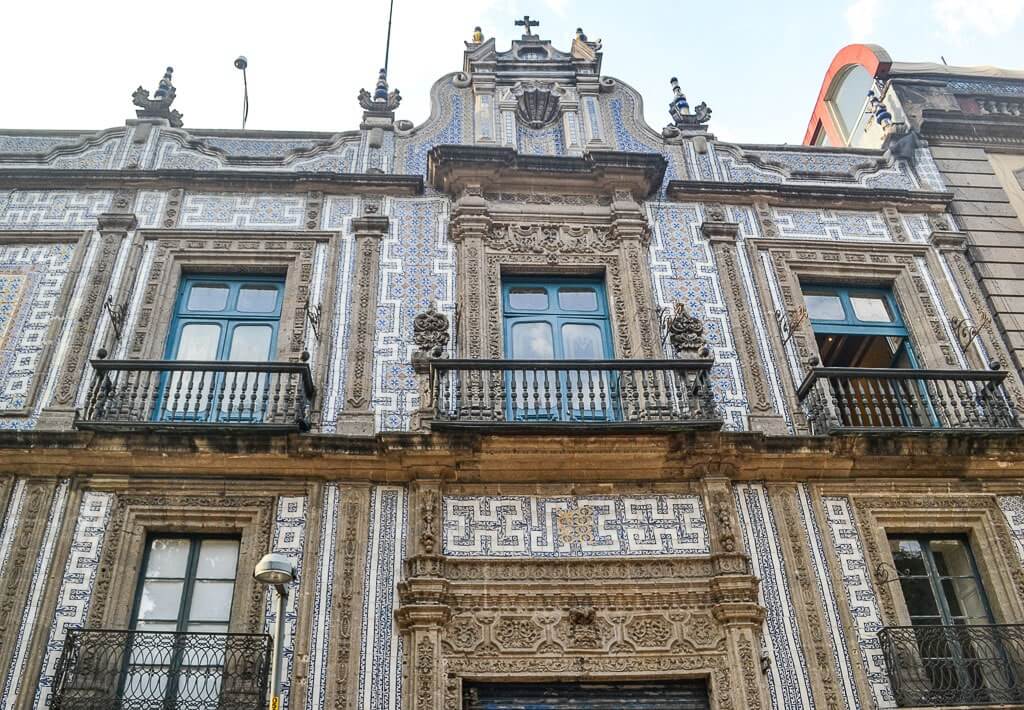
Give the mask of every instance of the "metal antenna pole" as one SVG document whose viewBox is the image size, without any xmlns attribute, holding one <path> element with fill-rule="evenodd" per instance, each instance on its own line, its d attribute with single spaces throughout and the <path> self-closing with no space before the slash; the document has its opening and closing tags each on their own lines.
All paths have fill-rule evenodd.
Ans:
<svg viewBox="0 0 1024 710">
<path fill-rule="evenodd" d="M 389 8 L 389 17 L 387 33 L 386 46 L 385 61 L 384 65 L 385 77 L 387 74 L 389 59 L 390 40 L 392 21 L 394 0 L 391 0 Z"/>
<path fill-rule="evenodd" d="M 246 125 L 249 109 L 249 103 L 247 85 L 247 58 L 244 56 L 240 56 L 235 59 L 234 64 L 235 68 L 241 70 L 243 75 L 243 103 L 242 130 L 244 130 Z"/>
</svg>

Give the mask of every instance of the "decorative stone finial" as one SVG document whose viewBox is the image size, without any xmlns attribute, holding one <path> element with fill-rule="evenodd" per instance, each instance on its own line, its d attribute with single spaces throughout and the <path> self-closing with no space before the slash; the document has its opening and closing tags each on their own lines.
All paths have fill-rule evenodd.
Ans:
<svg viewBox="0 0 1024 710">
<path fill-rule="evenodd" d="M 382 68 L 379 73 L 375 89 L 372 95 L 365 89 L 361 89 L 358 98 L 361 107 L 367 111 L 377 113 L 390 113 L 396 110 L 400 103 L 401 97 L 398 89 L 389 92 L 386 70 Z"/>
<path fill-rule="evenodd" d="M 871 109 L 874 119 L 884 131 L 892 124 L 892 115 L 888 110 L 884 103 L 879 99 L 874 90 L 870 90 L 867 94 Z"/>
<path fill-rule="evenodd" d="M 472 42 L 478 44 L 484 42 L 484 37 L 480 26 L 476 26 L 473 33 L 472 38 Z"/>
<path fill-rule="evenodd" d="M 417 348 L 416 356 L 436 359 L 442 357 L 449 340 L 449 320 L 447 316 L 437 310 L 437 303 L 432 303 L 427 310 L 415 316 L 413 320 L 413 340 Z"/>
<path fill-rule="evenodd" d="M 677 78 L 673 77 L 670 81 L 673 92 L 673 98 L 669 106 L 669 112 L 675 128 L 683 130 L 693 130 L 698 128 L 709 121 L 712 111 L 704 101 L 691 112 L 689 104 L 680 86 Z"/>
<path fill-rule="evenodd" d="M 173 68 L 168 66 L 151 100 L 149 92 L 140 85 L 132 95 L 133 104 L 139 108 L 136 112 L 138 118 L 158 118 L 167 120 L 172 127 L 182 128 L 182 115 L 179 111 L 169 109 L 176 96 L 176 90 L 172 83 Z"/>
<path fill-rule="evenodd" d="M 697 357 L 708 357 L 709 351 L 704 335 L 704 327 L 702 321 L 695 316 L 689 314 L 684 304 L 676 303 L 672 313 L 665 321 L 665 330 L 670 344 L 673 350 L 675 357 L 683 359 Z"/>
</svg>

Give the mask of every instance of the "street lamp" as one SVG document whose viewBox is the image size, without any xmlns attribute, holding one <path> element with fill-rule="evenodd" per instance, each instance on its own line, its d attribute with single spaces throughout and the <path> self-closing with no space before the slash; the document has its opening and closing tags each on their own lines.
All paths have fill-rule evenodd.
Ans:
<svg viewBox="0 0 1024 710">
<path fill-rule="evenodd" d="M 283 664 L 285 604 L 288 596 L 286 585 L 293 581 L 295 574 L 295 566 L 289 557 L 280 553 L 269 553 L 262 558 L 254 569 L 254 578 L 257 582 L 268 585 L 273 585 L 276 591 L 275 602 L 276 622 L 273 637 L 273 653 L 271 671 L 271 687 L 270 704 L 271 710 L 277 710 L 280 706 L 281 668 Z"/>
</svg>

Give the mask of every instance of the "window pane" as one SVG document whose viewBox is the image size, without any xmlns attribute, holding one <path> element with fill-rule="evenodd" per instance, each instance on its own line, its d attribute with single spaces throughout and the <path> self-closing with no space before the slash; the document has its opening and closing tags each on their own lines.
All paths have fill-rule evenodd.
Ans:
<svg viewBox="0 0 1024 710">
<path fill-rule="evenodd" d="M 519 323 L 512 326 L 512 356 L 519 359 L 550 359 L 554 357 L 553 341 L 551 327 L 548 323 Z"/>
<path fill-rule="evenodd" d="M 908 611 L 911 616 L 930 616 L 939 614 L 930 582 L 927 578 L 902 578 L 900 581 Z"/>
<path fill-rule="evenodd" d="M 206 581 L 198 580 L 194 585 L 191 604 L 190 619 L 200 621 L 227 621 L 230 617 L 230 612 L 234 581 Z"/>
<path fill-rule="evenodd" d="M 270 357 L 270 348 L 273 332 L 272 326 L 267 325 L 240 325 L 233 329 L 229 357 L 230 361 L 267 361 Z"/>
<path fill-rule="evenodd" d="M 584 311 L 596 311 L 598 307 L 597 293 L 593 288 L 585 287 L 565 287 L 559 289 L 558 293 L 559 307 L 565 310 Z"/>
<path fill-rule="evenodd" d="M 881 322 L 888 323 L 893 322 L 893 317 L 886 300 L 882 297 L 861 295 L 859 296 L 851 296 L 850 299 L 856 318 L 861 321 L 870 322 Z"/>
<path fill-rule="evenodd" d="M 229 291 L 228 286 L 216 284 L 195 284 L 190 287 L 186 308 L 191 311 L 201 311 L 214 312 L 223 311 L 227 303 Z"/>
<path fill-rule="evenodd" d="M 175 359 L 180 360 L 196 360 L 207 361 L 216 360 L 220 336 L 220 326 L 216 324 L 189 323 L 184 326 L 181 331 Z"/>
<path fill-rule="evenodd" d="M 242 286 L 239 292 L 237 304 L 237 310 L 242 312 L 269 313 L 276 311 L 279 290 L 276 286 L 251 284 Z"/>
<path fill-rule="evenodd" d="M 155 632 L 175 632 L 177 629 L 177 621 L 149 621 L 139 620 L 135 626 L 138 631 Z"/>
<path fill-rule="evenodd" d="M 845 132 L 848 136 L 857 123 L 864 111 L 867 98 L 867 91 L 871 88 L 873 79 L 870 73 L 860 65 L 855 65 L 846 71 L 840 82 L 839 86 L 831 100 Z"/>
<path fill-rule="evenodd" d="M 975 575 L 971 564 L 967 547 L 963 541 L 955 539 L 943 539 L 941 540 L 931 540 L 929 544 L 934 557 L 938 573 L 943 576 L 962 577 Z"/>
<path fill-rule="evenodd" d="M 171 620 L 177 619 L 180 610 L 183 582 L 162 580 L 148 580 L 143 583 L 137 618 L 142 619 Z"/>
<path fill-rule="evenodd" d="M 926 570 L 923 558 L 923 553 L 920 544 L 917 540 L 899 539 L 890 539 L 890 546 L 895 566 L 899 576 L 922 576 L 926 574 Z"/>
<path fill-rule="evenodd" d="M 176 539 L 156 538 L 151 541 L 145 577 L 150 578 L 181 578 L 185 576 L 190 545 L 190 541 L 186 539 Z"/>
<path fill-rule="evenodd" d="M 201 545 L 196 574 L 198 579 L 235 579 L 239 544 L 236 540 L 204 540 Z"/>
<path fill-rule="evenodd" d="M 542 288 L 514 287 L 510 289 L 508 298 L 510 308 L 518 310 L 544 310 L 548 308 L 549 303 L 547 291 Z"/>
<path fill-rule="evenodd" d="M 988 616 L 988 612 L 985 606 L 979 586 L 976 580 L 972 578 L 943 579 L 942 586 L 951 615 L 957 617 L 983 618 Z"/>
<path fill-rule="evenodd" d="M 813 320 L 845 320 L 845 315 L 841 299 L 837 295 L 806 293 L 805 296 L 809 317 Z"/>
<path fill-rule="evenodd" d="M 583 324 L 567 324 L 562 326 L 562 340 L 566 359 L 602 359 L 604 355 L 602 332 L 600 328 L 595 325 Z"/>
</svg>

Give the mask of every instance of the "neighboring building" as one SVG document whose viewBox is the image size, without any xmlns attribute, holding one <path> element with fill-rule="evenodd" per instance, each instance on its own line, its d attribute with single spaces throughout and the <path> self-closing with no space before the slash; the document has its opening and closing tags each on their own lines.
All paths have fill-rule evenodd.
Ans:
<svg viewBox="0 0 1024 710">
<path fill-rule="evenodd" d="M 359 99 L 366 113 L 358 130 L 332 134 L 183 129 L 169 73 L 154 96 L 137 90 L 138 118 L 106 131 L 0 131 L 0 511 L 0 708 L 259 708 L 266 701 L 274 595 L 250 573 L 266 551 L 295 561 L 283 619 L 286 658 L 280 708 L 430 709 L 537 707 L 757 709 L 1012 705 L 1024 694 L 1024 438 L 1019 419 L 1024 391 L 1007 349 L 995 328 L 957 329 L 987 322 L 992 304 L 967 263 L 965 234 L 948 210 L 957 201 L 928 152 L 725 144 L 706 131 L 711 109 L 689 106 L 674 80 L 669 125 L 657 132 L 643 122 L 639 94 L 601 71 L 600 46 L 579 32 L 566 53 L 537 36 L 529 19 L 509 50 L 479 35 L 466 48 L 463 67 L 433 84 L 431 116 L 421 125 L 393 118 L 400 100 L 384 79 Z"/>
<path fill-rule="evenodd" d="M 968 258 L 974 266 L 993 321 L 961 324 L 966 333 L 978 327 L 998 331 L 1008 345 L 1014 367 L 1024 369 L 1024 72 L 987 67 L 956 67 L 943 64 L 894 62 L 883 48 L 873 45 L 851 45 L 838 52 L 826 74 L 804 140 L 806 144 L 894 149 L 911 158 L 921 150 L 930 149 L 941 184 L 955 196 L 949 207 L 958 227 L 968 236 Z"/>
</svg>

